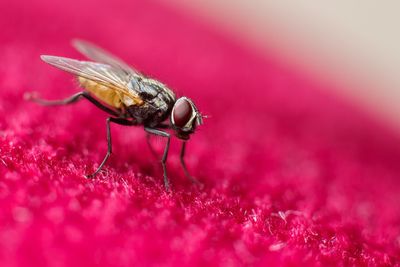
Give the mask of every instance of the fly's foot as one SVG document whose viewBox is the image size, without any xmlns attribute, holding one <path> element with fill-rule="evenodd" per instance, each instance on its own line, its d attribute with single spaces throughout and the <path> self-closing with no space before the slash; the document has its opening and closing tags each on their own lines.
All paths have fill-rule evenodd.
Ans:
<svg viewBox="0 0 400 267">
<path fill-rule="evenodd" d="M 26 101 L 34 101 L 39 98 L 39 94 L 36 92 L 27 92 L 23 94 L 23 99 Z"/>
<path fill-rule="evenodd" d="M 198 180 L 198 179 L 194 177 L 187 173 L 185 174 L 188 179 L 194 184 L 198 186 L 204 185 Z"/>
<path fill-rule="evenodd" d="M 84 177 L 89 180 L 93 179 L 94 178 L 96 174 L 94 173 L 90 174 L 85 174 Z"/>
</svg>

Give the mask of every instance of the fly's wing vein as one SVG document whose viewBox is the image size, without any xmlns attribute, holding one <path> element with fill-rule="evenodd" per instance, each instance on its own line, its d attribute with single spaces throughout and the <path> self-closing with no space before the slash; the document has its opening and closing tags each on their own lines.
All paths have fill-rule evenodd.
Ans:
<svg viewBox="0 0 400 267">
<path fill-rule="evenodd" d="M 139 103 L 142 101 L 138 95 L 128 88 L 131 76 L 127 73 L 118 68 L 105 64 L 86 61 L 81 61 L 62 57 L 50 56 L 45 55 L 40 57 L 47 63 L 67 72 L 71 73 L 77 76 L 82 77 L 89 80 L 94 81 L 109 87 L 134 99 Z"/>
<path fill-rule="evenodd" d="M 142 76 L 140 73 L 128 64 L 116 56 L 105 50 L 89 42 L 77 39 L 72 41 L 72 45 L 82 54 L 91 60 L 102 63 L 119 68 L 124 71 L 133 75 Z"/>
<path fill-rule="evenodd" d="M 136 83 L 132 83 L 130 89 L 134 91 L 137 94 L 148 93 L 149 88 L 146 86 L 150 86 L 154 89 L 164 92 L 173 98 L 175 98 L 174 93 L 166 86 L 160 82 L 156 80 L 146 77 L 119 58 L 111 53 L 87 41 L 86 41 L 76 39 L 72 41 L 72 45 L 81 53 L 91 60 L 109 65 L 119 69 L 134 79 L 136 79 Z M 139 79 L 142 86 L 139 85 Z"/>
</svg>

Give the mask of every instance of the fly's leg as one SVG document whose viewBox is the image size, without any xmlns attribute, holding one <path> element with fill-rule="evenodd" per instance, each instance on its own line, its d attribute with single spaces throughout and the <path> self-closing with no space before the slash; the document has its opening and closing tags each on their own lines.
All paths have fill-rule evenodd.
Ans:
<svg viewBox="0 0 400 267">
<path fill-rule="evenodd" d="M 145 131 L 151 134 L 152 134 L 160 136 L 165 137 L 167 138 L 167 142 L 164 151 L 163 156 L 161 160 L 163 170 L 164 182 L 166 190 L 169 191 L 170 189 L 169 180 L 167 176 L 166 163 L 167 160 L 170 143 L 170 134 L 166 132 L 157 129 L 146 127 L 145 126 Z"/>
<path fill-rule="evenodd" d="M 190 179 L 193 183 L 197 184 L 201 184 L 197 179 L 190 175 L 190 174 L 187 169 L 184 159 L 186 147 L 186 141 L 183 141 L 182 144 L 180 155 L 180 161 L 186 177 Z"/>
<path fill-rule="evenodd" d="M 150 134 L 151 133 L 147 132 L 146 137 L 147 144 L 152 154 L 155 158 L 158 158 L 158 156 L 152 145 L 150 141 Z"/>
<path fill-rule="evenodd" d="M 51 106 L 66 105 L 75 103 L 81 99 L 82 97 L 85 98 L 102 110 L 110 114 L 111 115 L 118 117 L 120 114 L 113 110 L 105 106 L 98 101 L 94 98 L 87 92 L 83 91 L 75 94 L 67 98 L 59 100 L 46 100 L 38 98 L 35 95 L 31 94 L 27 94 L 26 97 L 27 100 L 30 100 L 44 106 Z"/>
<path fill-rule="evenodd" d="M 158 158 L 158 156 L 157 152 L 156 152 L 151 144 L 150 139 L 151 137 L 149 132 L 147 132 L 146 136 L 146 140 L 149 148 L 152 154 L 155 158 Z M 159 129 L 169 129 L 170 127 L 170 125 L 161 123 L 156 126 Z"/>
<path fill-rule="evenodd" d="M 108 147 L 107 152 L 103 160 L 95 172 L 86 176 L 86 178 L 92 178 L 98 174 L 101 170 L 105 163 L 106 163 L 112 152 L 112 143 L 110 125 L 111 122 L 117 124 L 128 126 L 135 125 L 135 123 L 126 119 L 109 117 L 106 121 L 107 137 L 107 145 Z"/>
</svg>

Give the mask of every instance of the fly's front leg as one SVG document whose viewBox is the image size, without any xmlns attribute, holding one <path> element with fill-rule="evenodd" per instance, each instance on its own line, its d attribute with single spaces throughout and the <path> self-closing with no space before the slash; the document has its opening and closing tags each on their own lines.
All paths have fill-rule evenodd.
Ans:
<svg viewBox="0 0 400 267">
<path fill-rule="evenodd" d="M 150 134 L 148 131 L 146 134 L 146 138 L 147 144 L 152 154 L 155 158 L 158 158 L 158 156 L 151 143 L 150 138 Z"/>
<path fill-rule="evenodd" d="M 183 141 L 182 144 L 180 155 L 180 161 L 185 174 L 193 183 L 200 184 L 200 183 L 197 179 L 190 175 L 190 174 L 187 169 L 184 159 L 186 147 L 186 141 Z"/>
<path fill-rule="evenodd" d="M 38 98 L 38 97 L 33 94 L 27 94 L 25 95 L 25 99 L 30 100 L 44 106 L 51 106 L 66 105 L 75 103 L 81 99 L 82 98 L 84 98 L 88 100 L 96 106 L 102 110 L 110 114 L 111 115 L 118 117 L 120 114 L 113 110 L 105 106 L 98 101 L 94 98 L 87 92 L 83 91 L 75 94 L 67 98 L 59 100 L 46 100 Z"/>
<path fill-rule="evenodd" d="M 156 150 L 153 147 L 151 143 L 151 137 L 149 132 L 146 133 L 146 138 L 147 144 L 153 156 L 157 159 L 158 159 L 158 155 Z M 160 124 L 156 126 L 158 127 L 156 128 L 167 129 L 171 127 L 167 124 Z"/>
<path fill-rule="evenodd" d="M 135 125 L 135 123 L 131 121 L 125 119 L 109 117 L 106 121 L 107 137 L 107 148 L 108 146 L 107 152 L 103 160 L 95 172 L 86 176 L 86 178 L 92 178 L 98 174 L 100 172 L 104 165 L 106 163 L 112 152 L 112 142 L 111 135 L 110 122 L 114 123 L 127 126 Z"/>
<path fill-rule="evenodd" d="M 167 160 L 170 143 L 170 134 L 166 132 L 157 129 L 146 127 L 145 126 L 145 131 L 152 134 L 161 136 L 167 138 L 167 142 L 164 151 L 163 156 L 161 161 L 163 169 L 164 182 L 166 190 L 169 191 L 170 187 L 169 182 L 169 180 L 167 176 L 166 163 Z"/>
</svg>

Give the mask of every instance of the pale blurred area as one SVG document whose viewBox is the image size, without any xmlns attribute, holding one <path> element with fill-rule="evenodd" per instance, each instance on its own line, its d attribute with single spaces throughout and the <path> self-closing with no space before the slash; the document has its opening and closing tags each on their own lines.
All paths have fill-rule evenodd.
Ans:
<svg viewBox="0 0 400 267">
<path fill-rule="evenodd" d="M 307 0 L 300 1 L 278 0 L 211 0 L 171 1 L 159 0 L 166 4 L 193 14 L 212 26 L 221 28 L 229 34 L 247 42 L 263 53 L 274 54 L 285 63 L 302 71 L 307 75 L 329 85 L 325 88 L 359 106 L 367 112 L 400 131 L 400 77 L 399 73 L 400 65 L 400 1 L 390 0 L 383 1 L 363 0 L 341 0 L 329 1 Z"/>
</svg>

